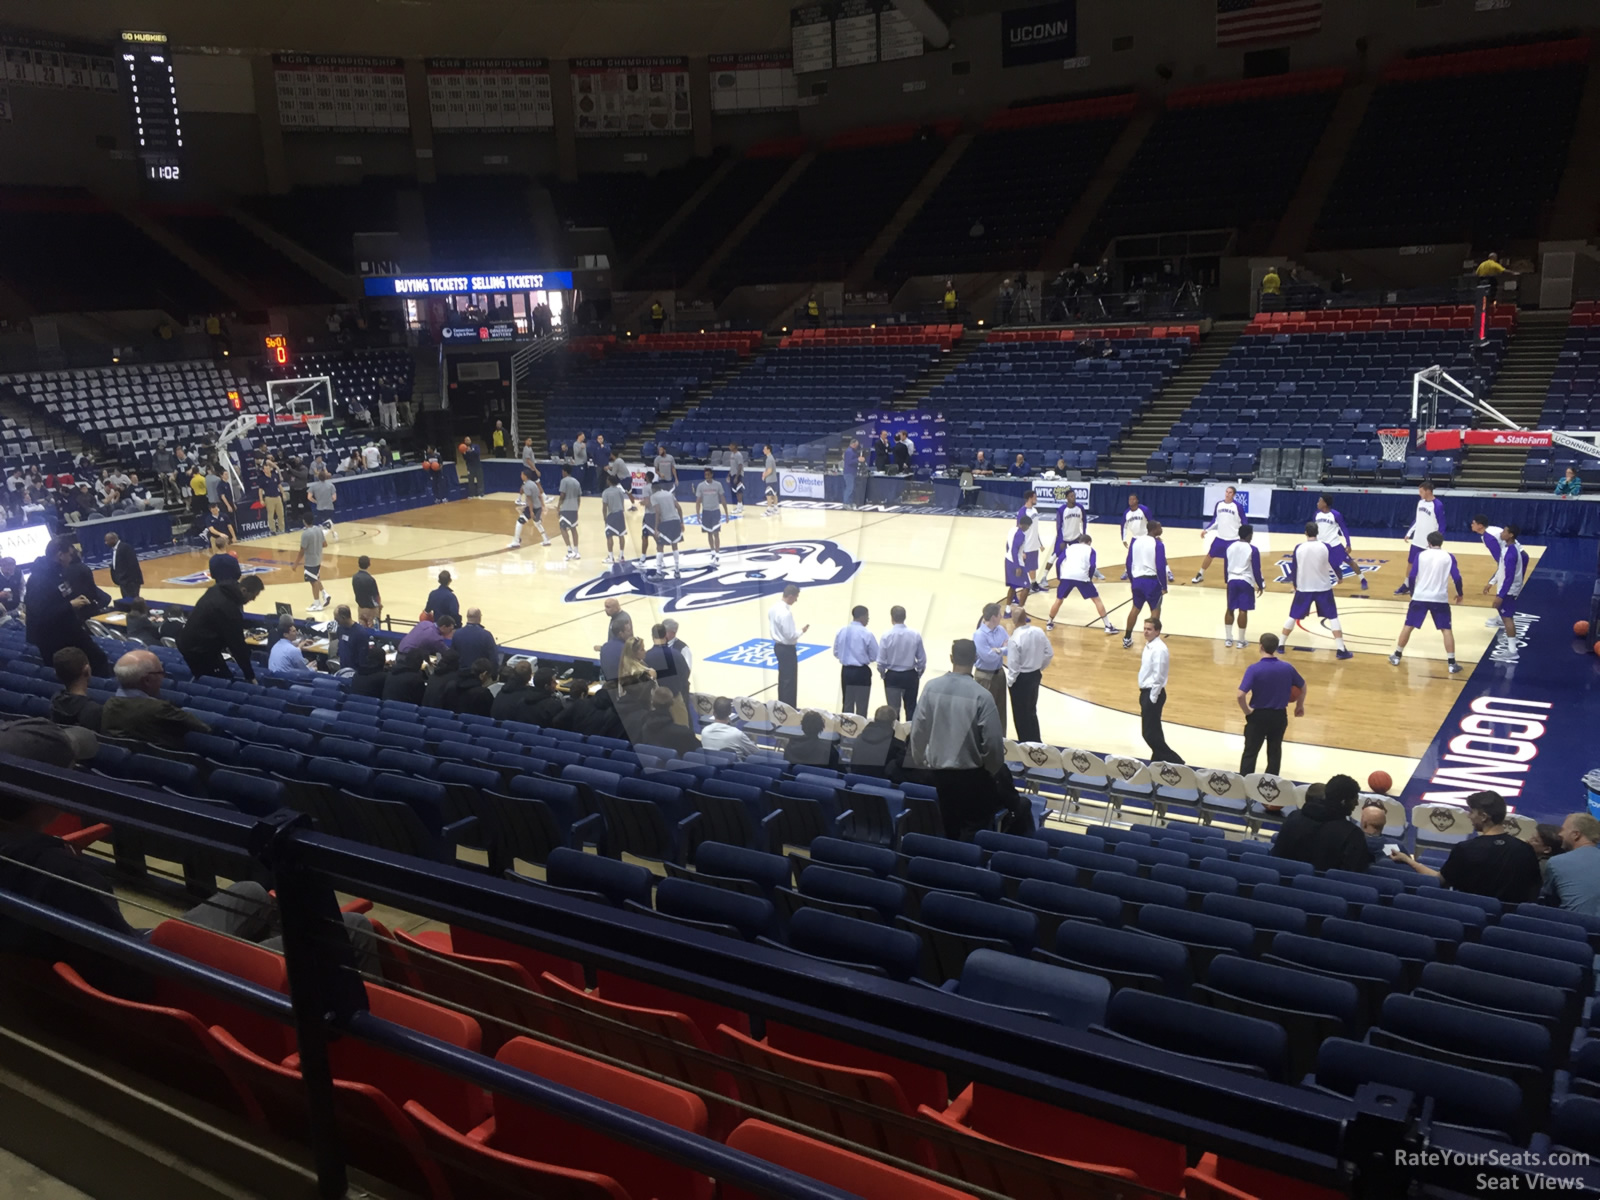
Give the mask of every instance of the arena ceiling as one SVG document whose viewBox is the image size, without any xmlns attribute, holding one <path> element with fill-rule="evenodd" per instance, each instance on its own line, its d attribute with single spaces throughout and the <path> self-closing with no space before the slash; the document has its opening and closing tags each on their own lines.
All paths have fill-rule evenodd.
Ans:
<svg viewBox="0 0 1600 1200">
<path fill-rule="evenodd" d="M 286 51 L 407 56 L 539 56 L 553 58 L 662 54 L 701 54 L 762 50 L 788 45 L 790 0 L 273 0 L 39 0 L 7 0 L 5 25 L 103 41 L 125 28 L 165 31 L 176 47 L 253 53 Z"/>
</svg>

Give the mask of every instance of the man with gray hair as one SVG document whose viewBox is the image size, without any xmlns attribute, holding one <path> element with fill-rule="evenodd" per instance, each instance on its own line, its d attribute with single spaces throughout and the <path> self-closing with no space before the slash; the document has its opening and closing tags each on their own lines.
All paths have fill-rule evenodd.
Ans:
<svg viewBox="0 0 1600 1200">
<path fill-rule="evenodd" d="M 666 617 L 661 622 L 667 633 L 667 645 L 683 659 L 686 675 L 688 671 L 692 669 L 692 657 L 688 647 L 679 637 L 679 624 L 674 618 Z"/>
<path fill-rule="evenodd" d="M 278 617 L 278 637 L 269 651 L 268 668 L 278 675 L 308 675 L 315 673 L 308 664 L 299 644 L 301 640 L 292 615 L 285 613 Z M 347 606 L 341 606 L 342 610 L 348 615 Z"/>
<path fill-rule="evenodd" d="M 119 690 L 105 703 L 101 716 L 101 732 L 107 736 L 145 742 L 167 749 L 181 749 L 187 732 L 209 732 L 210 726 L 160 696 L 160 688 L 166 672 L 162 661 L 150 650 L 133 650 L 121 656 L 113 667 Z"/>
<path fill-rule="evenodd" d="M 1585 812 L 1568 814 L 1561 828 L 1561 840 L 1566 852 L 1551 857 L 1548 861 L 1543 897 L 1548 902 L 1552 901 L 1564 909 L 1587 916 L 1600 916 L 1600 820 Z"/>
</svg>

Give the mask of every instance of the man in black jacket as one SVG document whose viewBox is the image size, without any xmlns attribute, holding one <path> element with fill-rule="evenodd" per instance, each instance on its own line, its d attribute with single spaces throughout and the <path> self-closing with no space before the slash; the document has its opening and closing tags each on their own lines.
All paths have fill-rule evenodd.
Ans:
<svg viewBox="0 0 1600 1200">
<path fill-rule="evenodd" d="M 442 698 L 442 706 L 455 714 L 490 716 L 494 697 L 488 688 L 495 678 L 493 666 L 488 659 L 479 657 L 468 666 L 463 666 L 445 683 Z"/>
<path fill-rule="evenodd" d="M 198 600 L 177 640 L 177 647 L 194 675 L 232 679 L 232 674 L 223 658 L 224 650 L 230 653 L 246 681 L 254 682 L 256 677 L 244 631 L 244 606 L 261 595 L 263 584 L 259 577 L 253 575 L 238 581 L 226 580 L 216 583 Z"/>
<path fill-rule="evenodd" d="M 427 682 L 427 678 L 422 670 L 422 658 L 418 652 L 410 651 L 398 655 L 383 684 L 382 700 L 416 704 L 423 703 Z"/>
<path fill-rule="evenodd" d="M 87 619 L 111 603 L 111 597 L 96 586 L 91 575 L 77 560 L 75 545 L 70 537 L 62 536 L 52 541 L 46 554 L 34 564 L 26 586 L 25 602 L 28 641 L 38 649 L 41 659 L 51 661 L 56 651 L 72 645 L 84 652 L 96 677 L 108 677 L 112 674 L 109 660 L 84 627 Z"/>
<path fill-rule="evenodd" d="M 131 545 L 122 541 L 117 533 L 109 532 L 104 537 L 105 545 L 111 550 L 110 579 L 119 589 L 123 600 L 137 598 L 144 581 L 137 553 Z"/>
<path fill-rule="evenodd" d="M 351 695 L 382 699 L 387 683 L 386 653 L 382 644 L 370 643 L 365 646 L 364 659 L 358 664 L 353 664 L 355 672 L 349 683 Z"/>
<path fill-rule="evenodd" d="M 88 689 L 92 676 L 87 656 L 76 647 L 66 647 L 56 652 L 51 664 L 64 690 L 52 698 L 51 719 L 58 725 L 79 726 L 96 733 L 100 729 L 102 705 L 88 698 Z"/>
<path fill-rule="evenodd" d="M 1271 850 L 1272 856 L 1308 862 L 1318 871 L 1336 868 L 1353 871 L 1365 871 L 1372 860 L 1363 831 L 1350 818 L 1360 798 L 1360 787 L 1356 780 L 1346 775 L 1334 775 L 1325 785 L 1314 784 L 1308 789 L 1304 806 L 1288 814 Z"/>
<path fill-rule="evenodd" d="M 650 707 L 641 725 L 636 743 L 669 748 L 682 755 L 701 748 L 699 740 L 687 726 L 676 720 L 673 712 L 675 695 L 670 689 L 658 686 L 651 696 Z"/>
<path fill-rule="evenodd" d="M 530 662 L 520 660 L 511 664 L 507 670 L 508 678 L 492 705 L 490 715 L 497 720 L 512 720 L 540 726 L 554 726 L 560 723 L 566 703 L 555 689 L 555 672 L 549 668 L 541 668 L 535 673 Z"/>
<path fill-rule="evenodd" d="M 447 649 L 439 657 L 428 676 L 421 703 L 427 707 L 445 709 L 445 692 L 461 668 L 459 656 L 454 650 Z"/>
</svg>

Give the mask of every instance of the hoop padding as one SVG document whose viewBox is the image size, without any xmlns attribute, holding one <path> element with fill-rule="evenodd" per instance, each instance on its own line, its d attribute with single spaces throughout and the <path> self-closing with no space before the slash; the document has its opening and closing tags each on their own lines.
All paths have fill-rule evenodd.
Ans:
<svg viewBox="0 0 1600 1200">
<path fill-rule="evenodd" d="M 1410 443 L 1410 429 L 1384 429 L 1376 431 L 1381 444 L 1383 461 L 1404 463 Z"/>
</svg>

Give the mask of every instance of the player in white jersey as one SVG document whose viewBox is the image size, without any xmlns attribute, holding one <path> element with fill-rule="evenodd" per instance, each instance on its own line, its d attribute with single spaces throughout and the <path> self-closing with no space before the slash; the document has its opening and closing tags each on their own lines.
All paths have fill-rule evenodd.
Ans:
<svg viewBox="0 0 1600 1200">
<path fill-rule="evenodd" d="M 1225 645 L 1246 648 L 1246 630 L 1248 622 L 1248 613 L 1254 609 L 1256 598 L 1264 592 L 1265 584 L 1260 561 L 1260 550 L 1252 545 L 1253 527 L 1244 523 L 1238 531 L 1238 538 L 1228 546 L 1224 556 L 1226 596 L 1225 629 Z M 1236 621 L 1238 630 L 1237 643 L 1232 632 Z"/>
<path fill-rule="evenodd" d="M 1495 593 L 1493 602 L 1498 614 L 1497 620 L 1504 627 L 1505 649 L 1500 656 L 1503 661 L 1507 654 L 1514 659 L 1517 654 L 1515 615 L 1518 601 L 1528 573 L 1530 561 L 1529 556 L 1516 540 L 1519 532 L 1518 527 L 1510 524 L 1497 532 L 1502 547 L 1496 574 L 1483 589 L 1484 594 Z"/>
<path fill-rule="evenodd" d="M 1084 535 L 1063 549 L 1057 560 L 1058 579 L 1055 600 L 1050 610 L 1046 630 L 1054 629 L 1056 615 L 1066 597 L 1074 591 L 1092 602 L 1102 621 L 1106 634 L 1118 633 L 1116 626 L 1110 621 L 1104 604 L 1093 582 L 1097 575 L 1096 553 L 1092 548 L 1092 540 L 1088 535 Z"/>
<path fill-rule="evenodd" d="M 1056 530 L 1052 556 L 1055 561 L 1058 581 L 1061 573 L 1060 563 L 1066 548 L 1078 541 L 1085 532 L 1086 515 L 1083 508 L 1078 504 L 1076 489 L 1069 486 L 1065 496 L 1056 514 Z"/>
<path fill-rule="evenodd" d="M 1290 636 L 1301 620 L 1308 616 L 1314 606 L 1319 617 L 1323 618 L 1336 643 L 1336 658 L 1344 660 L 1353 658 L 1344 641 L 1335 598 L 1332 590 L 1334 578 L 1326 545 L 1319 540 L 1317 522 L 1307 522 L 1305 526 L 1305 541 L 1295 546 L 1288 570 L 1296 590 L 1281 637 L 1281 647 L 1287 652 Z"/>
<path fill-rule="evenodd" d="M 1128 506 L 1122 517 L 1121 538 L 1124 548 L 1132 544 L 1133 540 L 1146 534 L 1150 517 L 1149 508 L 1139 503 L 1137 494 L 1129 494 Z M 1129 577 L 1125 572 L 1119 579 L 1125 580 Z"/>
<path fill-rule="evenodd" d="M 1444 504 L 1435 498 L 1432 484 L 1425 482 L 1418 486 L 1419 499 L 1416 508 L 1416 515 L 1413 523 L 1404 536 L 1408 544 L 1408 581 L 1395 590 L 1395 595 L 1405 595 L 1410 593 L 1409 575 L 1419 556 L 1430 545 L 1429 536 L 1435 532 L 1443 533 L 1445 526 Z"/>
<path fill-rule="evenodd" d="M 551 546 L 541 519 L 544 506 L 544 494 L 535 469 L 530 471 L 526 469 L 521 472 L 522 485 L 514 503 L 518 512 L 513 538 L 506 548 L 521 548 L 523 526 L 531 522 L 541 537 L 543 546 Z"/>
<path fill-rule="evenodd" d="M 1454 555 L 1443 549 L 1443 534 L 1437 530 L 1428 534 L 1427 546 L 1412 563 L 1406 582 L 1412 598 L 1394 651 L 1389 658 L 1391 665 L 1399 666 L 1412 631 L 1430 617 L 1441 634 L 1447 654 L 1449 674 L 1457 674 L 1462 669 L 1456 660 L 1450 604 L 1463 600 L 1463 586 L 1458 564 Z M 1448 583 L 1454 583 L 1455 599 L 1448 598 Z"/>
<path fill-rule="evenodd" d="M 1318 539 L 1327 546 L 1330 565 L 1337 580 L 1343 577 L 1342 568 L 1348 567 L 1353 577 L 1359 578 L 1361 590 L 1368 590 L 1368 582 L 1355 563 L 1351 553 L 1353 548 L 1349 531 L 1340 512 L 1333 507 L 1330 497 L 1324 494 L 1317 500 L 1317 510 L 1314 516 L 1318 529 Z"/>
<path fill-rule="evenodd" d="M 1503 550 L 1502 537 L 1502 527 L 1489 525 L 1487 516 L 1481 513 L 1474 516 L 1470 524 L 1471 532 L 1480 537 L 1485 548 L 1496 565 L 1496 571 L 1489 586 L 1495 586 L 1500 577 L 1499 570 Z M 1485 628 L 1501 628 L 1502 622 L 1498 615 L 1484 620 Z"/>
<path fill-rule="evenodd" d="M 1225 490 L 1224 497 L 1215 504 L 1211 523 L 1201 532 L 1202 542 L 1209 533 L 1211 538 L 1203 561 L 1190 583 L 1197 584 L 1203 581 L 1205 571 L 1215 559 L 1226 558 L 1228 548 L 1238 539 L 1244 516 L 1236 499 L 1236 488 L 1230 485 Z"/>
<path fill-rule="evenodd" d="M 1030 489 L 1025 495 L 1017 515 L 1026 515 L 1030 521 L 1023 547 L 1024 558 L 1029 578 L 1029 591 L 1043 591 L 1040 561 L 1042 547 L 1042 527 L 1039 519 L 1036 493 Z M 1044 574 L 1048 574 L 1048 562 L 1044 568 Z"/>
<path fill-rule="evenodd" d="M 704 479 L 695 487 L 695 498 L 698 508 L 701 527 L 707 536 L 713 564 L 720 561 L 720 546 L 722 515 L 723 486 L 716 482 L 713 468 L 707 467 L 704 472 Z"/>
</svg>

